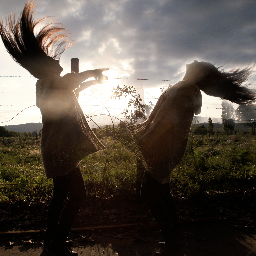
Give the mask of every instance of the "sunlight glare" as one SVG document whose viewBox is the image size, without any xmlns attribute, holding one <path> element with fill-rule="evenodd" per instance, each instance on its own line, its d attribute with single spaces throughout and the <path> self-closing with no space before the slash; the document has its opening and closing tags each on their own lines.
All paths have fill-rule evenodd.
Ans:
<svg viewBox="0 0 256 256">
<path fill-rule="evenodd" d="M 120 81 L 123 75 L 120 75 L 118 70 L 109 70 L 102 73 L 107 76 L 109 80 L 105 80 L 103 84 L 93 85 L 81 92 L 79 96 L 79 103 L 85 115 L 95 122 L 99 125 L 103 124 L 105 121 L 105 124 L 112 123 L 119 123 L 121 114 L 125 107 L 127 107 L 127 101 L 113 98 L 113 89 L 119 85 L 121 86 Z"/>
</svg>

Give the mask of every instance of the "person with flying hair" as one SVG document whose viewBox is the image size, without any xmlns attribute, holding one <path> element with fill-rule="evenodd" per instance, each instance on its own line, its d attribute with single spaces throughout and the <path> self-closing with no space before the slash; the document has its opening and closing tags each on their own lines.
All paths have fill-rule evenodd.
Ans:
<svg viewBox="0 0 256 256">
<path fill-rule="evenodd" d="M 36 105 L 40 108 L 43 123 L 41 143 L 41 152 L 44 166 L 47 178 L 53 178 L 53 195 L 48 209 L 47 226 L 44 241 L 44 249 L 40 256 L 64 256 L 79 255 L 75 252 L 70 250 L 66 242 L 72 226 L 81 204 L 86 195 L 84 183 L 79 167 L 79 162 L 87 155 L 95 152 L 104 148 L 90 128 L 81 109 L 76 96 L 78 92 L 93 84 L 102 83 L 103 79 L 108 77 L 103 76 L 102 72 L 109 69 L 91 70 L 79 73 L 71 73 L 61 76 L 62 68 L 59 63 L 60 56 L 66 48 L 70 46 L 70 41 L 66 29 L 57 24 L 47 23 L 35 34 L 35 27 L 46 19 L 35 21 L 33 17 L 33 10 L 35 6 L 34 1 L 28 1 L 17 21 L 17 23 L 14 16 L 8 16 L 5 26 L 1 20 L 0 25 L 0 33 L 4 44 L 7 50 L 14 60 L 33 75 L 38 80 L 36 84 Z M 94 78 L 97 80 L 81 83 L 89 78 Z"/>
<path fill-rule="evenodd" d="M 144 172 L 144 176 L 141 188 L 141 195 L 147 204 L 154 217 L 156 222 L 158 222 L 164 238 L 167 256 L 170 250 L 174 250 L 178 230 L 175 206 L 170 191 L 170 180 L 172 171 L 182 158 L 185 152 L 190 129 L 194 114 L 200 114 L 202 102 L 201 90 L 208 95 L 218 97 L 239 104 L 249 104 L 255 100 L 255 95 L 253 91 L 241 85 L 246 81 L 251 72 L 251 68 L 239 69 L 229 72 L 220 70 L 210 63 L 194 61 L 193 63 L 186 65 L 186 73 L 183 80 L 165 90 L 159 98 L 153 110 L 146 121 L 130 128 L 142 155 L 139 159 L 138 165 Z"/>
</svg>

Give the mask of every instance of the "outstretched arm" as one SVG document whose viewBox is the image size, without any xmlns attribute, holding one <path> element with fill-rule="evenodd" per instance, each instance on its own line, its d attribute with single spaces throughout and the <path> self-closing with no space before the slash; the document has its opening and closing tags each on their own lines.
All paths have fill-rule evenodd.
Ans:
<svg viewBox="0 0 256 256">
<path fill-rule="evenodd" d="M 90 70 L 75 74 L 76 76 L 77 81 L 79 85 L 84 81 L 88 79 L 89 78 L 94 77 L 98 84 L 101 83 L 99 84 L 103 83 L 103 80 L 108 80 L 106 79 L 108 78 L 101 73 L 110 69 L 107 68 L 102 68 L 104 69 L 100 69 Z"/>
<path fill-rule="evenodd" d="M 108 80 L 106 79 L 108 78 L 101 73 L 108 70 L 108 68 L 106 68 L 102 69 L 90 70 L 79 73 L 69 73 L 60 78 L 58 83 L 55 83 L 55 86 L 59 87 L 68 88 L 74 90 L 78 88 L 81 83 L 89 78 L 91 78 L 93 77 L 97 80 L 93 80 L 97 83 L 95 84 L 103 83 L 103 80 Z M 85 85 L 81 87 L 80 91 L 86 88 L 95 83 L 86 83 Z"/>
</svg>

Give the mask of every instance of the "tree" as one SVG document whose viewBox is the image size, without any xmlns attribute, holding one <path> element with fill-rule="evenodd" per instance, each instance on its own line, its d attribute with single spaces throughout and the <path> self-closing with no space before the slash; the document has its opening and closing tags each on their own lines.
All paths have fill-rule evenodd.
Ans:
<svg viewBox="0 0 256 256">
<path fill-rule="evenodd" d="M 120 122 L 120 123 L 115 129 L 114 138 L 118 140 L 128 147 L 132 151 L 137 155 L 137 168 L 136 187 L 137 195 L 139 195 L 142 180 L 144 171 L 145 171 L 144 166 L 142 160 L 138 157 L 137 152 L 138 154 L 139 149 L 136 143 L 134 143 L 134 139 L 131 135 L 130 131 L 127 127 L 131 124 L 136 124 L 140 120 L 145 120 L 147 115 L 149 114 L 152 108 L 152 102 L 150 105 L 142 104 L 142 100 L 139 94 L 137 94 L 136 89 L 132 86 L 124 86 L 120 87 L 119 84 L 113 91 L 113 98 L 130 97 L 127 107 L 122 113 L 128 121 L 124 122 Z M 129 110 L 130 107 L 133 110 Z"/>
<path fill-rule="evenodd" d="M 197 126 L 194 131 L 194 134 L 201 135 L 206 135 L 207 134 L 207 130 L 205 126 L 202 124 L 198 126 Z"/>
<path fill-rule="evenodd" d="M 252 121 L 256 120 L 256 105 L 254 104 L 252 105 L 241 105 L 236 109 L 235 114 L 236 118 L 240 121 Z"/>
<path fill-rule="evenodd" d="M 227 100 L 223 100 L 222 103 L 222 121 L 225 120 L 234 119 L 234 108 L 232 104 L 228 101 Z"/>
<path fill-rule="evenodd" d="M 208 121 L 208 133 L 209 135 L 213 135 L 214 133 L 214 125 L 211 118 L 209 118 Z"/>
<path fill-rule="evenodd" d="M 223 122 L 223 127 L 224 131 L 228 134 L 230 134 L 234 131 L 235 123 L 233 119 L 224 119 Z"/>
<path fill-rule="evenodd" d="M 118 85 L 117 87 L 113 89 L 113 96 L 114 98 L 118 98 L 125 97 L 125 98 L 130 97 L 127 108 L 122 112 L 122 113 L 128 121 L 129 119 L 130 124 L 134 124 L 140 120 L 140 119 L 145 120 L 146 118 L 146 113 L 150 107 L 151 106 L 145 105 L 147 104 L 142 104 L 142 100 L 139 94 L 136 93 L 136 89 L 132 86 L 125 86 L 127 85 L 122 86 L 122 87 Z"/>
<path fill-rule="evenodd" d="M 0 137 L 13 137 L 17 136 L 17 133 L 15 132 L 9 131 L 4 127 L 0 126 Z"/>
</svg>

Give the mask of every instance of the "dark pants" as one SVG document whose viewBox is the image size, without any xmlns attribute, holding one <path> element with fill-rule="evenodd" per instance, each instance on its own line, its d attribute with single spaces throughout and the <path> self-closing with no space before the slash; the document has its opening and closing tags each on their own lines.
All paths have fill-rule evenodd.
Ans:
<svg viewBox="0 0 256 256">
<path fill-rule="evenodd" d="M 148 206 L 156 222 L 159 223 L 160 228 L 164 237 L 164 239 L 168 240 L 170 236 L 177 232 L 177 218 L 175 205 L 172 196 L 170 192 L 170 183 L 162 184 L 157 181 L 146 171 L 144 177 L 142 184 L 141 192 L 141 196 Z"/>
<path fill-rule="evenodd" d="M 82 200 L 86 197 L 86 192 L 82 175 L 78 167 L 77 169 L 65 176 L 61 176 L 53 178 L 54 187 L 53 191 L 53 195 L 49 206 L 47 222 L 47 227 L 45 237 L 44 246 L 47 247 L 51 241 L 57 244 L 64 244 L 69 234 L 72 225 L 79 210 Z"/>
</svg>

